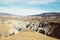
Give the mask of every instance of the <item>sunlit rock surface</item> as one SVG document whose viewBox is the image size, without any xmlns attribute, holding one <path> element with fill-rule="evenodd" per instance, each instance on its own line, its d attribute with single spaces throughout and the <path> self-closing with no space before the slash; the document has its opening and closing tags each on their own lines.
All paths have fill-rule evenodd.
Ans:
<svg viewBox="0 0 60 40">
<path fill-rule="evenodd" d="M 23 34 L 23 35 L 25 35 L 25 37 L 28 35 L 29 38 L 29 40 L 40 40 L 41 39 L 41 40 L 44 40 L 44 38 L 45 38 L 45 40 L 50 40 L 51 39 L 51 40 L 55 40 L 56 36 L 55 35 L 60 33 L 59 30 L 60 30 L 59 27 L 60 27 L 59 23 L 60 24 L 60 17 L 52 16 L 51 17 L 49 16 L 49 17 L 42 17 L 42 16 L 25 16 L 25 17 L 20 17 L 20 16 L 13 16 L 13 15 L 3 15 L 4 16 L 0 15 L 0 38 L 2 38 L 1 40 L 5 40 L 6 39 L 6 40 L 9 40 L 10 39 L 10 40 L 17 40 L 18 39 L 20 40 L 20 37 L 22 38 L 21 35 Z M 47 23 L 49 24 L 50 22 L 53 22 L 53 26 L 55 26 L 58 25 L 58 28 L 57 29 L 54 29 L 53 33 L 51 34 L 52 35 L 51 38 L 48 36 L 48 37 L 46 37 L 47 35 L 45 36 L 45 35 L 41 35 L 41 36 L 39 36 L 41 34 L 37 30 L 39 28 L 39 24 L 41 22 L 43 23 L 40 26 L 43 27 L 41 26 L 43 24 L 43 25 L 45 25 L 44 27 L 47 25 Z M 38 32 L 36 33 L 37 36 L 36 36 L 37 38 L 35 39 L 33 38 L 33 35 L 35 35 L 35 32 Z M 24 34 L 25 32 L 22 31 L 27 31 L 27 30 L 31 30 L 31 32 L 27 32 L 27 34 Z M 29 35 L 30 36 L 30 33 L 32 34 L 32 36 L 31 35 L 32 39 L 30 39 Z M 25 38 L 23 38 L 22 40 L 25 40 Z M 55 36 L 55 38 L 52 37 L 52 36 Z M 48 25 L 48 26 L 51 26 L 51 25 Z M 39 35 L 37 35 L 37 33 L 38 33 Z M 56 32 L 54 32 L 55 30 Z M 15 37 L 14 35 L 16 35 Z M 37 36 L 39 36 L 38 38 Z M 27 38 L 26 40 L 28 40 Z M 44 22 L 47 22 L 47 23 Z M 55 24 L 56 23 L 56 25 Z M 20 33 L 18 34 L 18 33 Z M 13 34 L 11 35 L 11 34 Z M 53 34 L 55 34 L 53 35 Z M 58 15 L 59 16 L 59 15 Z M 45 23 L 45 24 L 44 24 Z M 45 24 L 46 24 L 46 25 Z M 57 31 L 56 31 L 57 30 Z M 21 33 L 22 32 L 22 33 Z M 21 34 L 20 34 L 21 33 Z M 18 36 L 17 35 L 18 35 Z M 19 35 L 20 35 L 20 36 Z M 35 37 L 35 36 L 34 36 Z M 43 36 L 44 36 L 44 37 Z M 17 38 L 16 37 L 17 37 Z M 45 37 L 46 37 L 46 38 Z M 59 38 L 60 38 L 60 37 Z M 16 38 L 16 39 L 15 38 Z"/>
</svg>

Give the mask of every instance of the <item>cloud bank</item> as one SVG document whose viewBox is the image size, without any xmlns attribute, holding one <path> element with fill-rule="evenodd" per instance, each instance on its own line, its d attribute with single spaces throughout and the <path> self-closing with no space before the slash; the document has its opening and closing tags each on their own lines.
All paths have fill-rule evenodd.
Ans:
<svg viewBox="0 0 60 40">
<path fill-rule="evenodd" d="M 17 15 L 23 15 L 23 16 L 36 14 L 40 14 L 44 12 L 46 11 L 44 11 L 35 9 L 31 9 L 19 8 L 0 8 L 0 13 L 9 13 Z"/>
<path fill-rule="evenodd" d="M 10 3 L 10 4 L 19 2 L 31 4 L 46 4 L 57 1 L 55 0 L 0 0 L 0 3 Z"/>
<path fill-rule="evenodd" d="M 28 15 L 39 14 L 45 12 L 51 12 L 49 11 L 39 9 L 35 9 L 32 7 L 33 8 L 29 8 L 30 6 L 27 8 L 25 8 L 25 6 L 30 5 L 36 5 L 41 4 L 39 5 L 44 5 L 57 1 L 55 0 L 0 0 L 0 4 L 8 5 L 7 6 L 9 5 L 9 7 L 5 7 L 5 6 L 0 7 L 0 12 L 3 13 L 9 13 L 17 15 L 25 15 L 23 16 Z M 23 6 L 19 6 L 25 4 L 27 5 L 24 5 L 24 9 Z M 18 3 L 18 7 L 17 5 Z M 2 5 L 0 5 L 0 6 L 1 6 Z"/>
</svg>

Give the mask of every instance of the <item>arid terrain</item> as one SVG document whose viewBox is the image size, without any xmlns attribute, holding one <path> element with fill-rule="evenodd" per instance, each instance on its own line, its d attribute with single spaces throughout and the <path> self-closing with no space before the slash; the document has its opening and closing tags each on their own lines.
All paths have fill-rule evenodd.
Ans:
<svg viewBox="0 0 60 40">
<path fill-rule="evenodd" d="M 24 31 L 26 32 L 21 32 L 15 35 L 6 37 L 5 38 L 1 38 L 0 40 L 58 40 L 58 39 L 50 37 L 47 36 L 36 32 L 28 31 Z"/>
<path fill-rule="evenodd" d="M 37 16 L 27 16 L 23 17 L 17 16 L 7 15 L 1 14 L 0 17 L 0 40 L 58 40 L 58 38 L 54 37 L 56 35 L 51 36 L 53 37 L 45 35 L 38 32 L 33 31 L 29 29 L 30 30 L 26 29 L 26 25 L 30 23 L 33 24 L 38 25 L 39 22 L 47 22 L 48 23 L 53 22 L 54 23 L 53 26 L 56 24 L 56 25 L 60 26 L 59 23 L 60 25 L 60 17 L 53 16 L 49 17 L 45 17 Z M 56 31 L 57 29 L 60 30 L 58 28 L 55 30 L 54 31 Z M 35 27 L 34 25 L 33 29 L 36 30 L 34 29 Z M 54 32 L 51 34 L 56 33 Z M 60 32 L 60 31 L 57 32 L 59 32 L 58 35 Z M 59 26 L 59 28 L 60 28 L 60 27 Z M 18 32 L 18 30 L 19 30 L 19 31 Z M 20 31 L 21 31 L 21 32 L 20 33 Z M 59 38 L 60 38 L 60 37 L 59 36 Z"/>
</svg>

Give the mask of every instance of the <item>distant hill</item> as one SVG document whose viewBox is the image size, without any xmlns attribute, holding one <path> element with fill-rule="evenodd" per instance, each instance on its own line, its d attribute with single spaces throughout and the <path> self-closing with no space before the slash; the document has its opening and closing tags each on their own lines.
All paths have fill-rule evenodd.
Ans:
<svg viewBox="0 0 60 40">
<path fill-rule="evenodd" d="M 13 14 L 5 13 L 0 13 L 0 15 L 8 15 L 13 16 Z"/>
<path fill-rule="evenodd" d="M 31 16 L 37 16 L 48 17 L 55 16 L 56 17 L 60 17 L 60 13 L 56 12 L 48 12 L 46 13 L 45 13 L 33 15 Z"/>
<path fill-rule="evenodd" d="M 3 18 L 7 18 L 5 17 L 12 18 L 21 18 L 23 16 L 19 15 L 16 15 L 8 13 L 0 13 L 0 19 L 2 17 Z"/>
<path fill-rule="evenodd" d="M 56 17 L 60 17 L 60 13 L 58 12 L 46 12 L 48 13 L 44 13 L 32 15 L 27 15 L 30 16 L 36 16 L 47 17 L 55 16 Z M 17 15 L 6 13 L 0 13 L 0 16 L 4 15 L 5 16 L 17 16 L 20 17 L 18 16 L 23 17 L 21 15 Z"/>
</svg>

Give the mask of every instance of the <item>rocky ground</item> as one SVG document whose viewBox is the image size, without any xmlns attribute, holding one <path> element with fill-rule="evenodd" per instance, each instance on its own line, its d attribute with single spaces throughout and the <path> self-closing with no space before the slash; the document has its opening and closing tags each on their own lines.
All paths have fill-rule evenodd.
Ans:
<svg viewBox="0 0 60 40">
<path fill-rule="evenodd" d="M 25 16 L 25 17 L 19 17 L 19 16 L 17 16 L 15 17 L 15 16 L 6 16 L 6 15 L 0 16 L 0 40 L 57 40 L 60 39 L 60 31 L 59 30 L 60 30 L 60 17 L 51 16 L 51 17 L 41 17 L 41 16 Z M 43 26 L 44 25 L 43 29 L 45 30 L 45 28 L 46 28 L 46 30 L 48 30 L 48 28 L 47 28 L 48 26 L 51 26 L 51 29 L 50 30 L 52 29 L 52 26 L 53 28 L 58 27 L 56 29 L 54 29 L 54 31 L 51 33 L 51 35 L 45 35 L 45 34 L 43 34 L 37 31 L 37 29 L 39 28 L 39 23 L 41 23 L 41 25 L 40 26 Z M 2 17 L 5 16 L 5 17 Z M 42 23 L 41 22 L 42 22 Z M 45 27 L 46 26 L 46 27 Z M 56 31 L 57 30 L 57 31 Z M 58 34 L 58 35 L 57 35 Z"/>
</svg>

